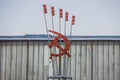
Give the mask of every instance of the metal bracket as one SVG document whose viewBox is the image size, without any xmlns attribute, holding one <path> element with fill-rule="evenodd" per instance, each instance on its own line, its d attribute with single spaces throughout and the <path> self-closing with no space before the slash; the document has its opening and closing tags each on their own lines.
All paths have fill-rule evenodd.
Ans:
<svg viewBox="0 0 120 80">
<path fill-rule="evenodd" d="M 72 80 L 72 77 L 68 76 L 49 76 L 48 75 L 47 80 L 52 79 L 58 79 L 69 80 L 67 79 Z"/>
</svg>

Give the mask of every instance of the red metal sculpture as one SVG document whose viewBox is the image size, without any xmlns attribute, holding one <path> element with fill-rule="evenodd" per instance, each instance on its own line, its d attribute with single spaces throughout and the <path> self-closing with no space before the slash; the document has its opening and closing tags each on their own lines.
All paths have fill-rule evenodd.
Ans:
<svg viewBox="0 0 120 80">
<path fill-rule="evenodd" d="M 61 9 L 59 9 L 59 32 L 56 32 L 54 26 L 54 19 L 53 21 L 55 14 L 54 6 L 51 7 L 51 16 L 52 26 L 52 30 L 49 30 L 48 26 L 47 25 L 47 17 L 46 19 L 47 15 L 46 17 L 47 12 L 47 8 L 46 4 L 43 4 L 44 16 L 46 28 L 47 33 L 48 37 L 48 44 L 49 42 L 48 46 L 50 49 L 50 58 L 52 61 L 53 76 L 49 76 L 48 75 L 47 80 L 52 79 L 57 79 L 62 80 L 60 79 L 67 80 L 65 79 L 69 80 L 68 79 L 72 80 L 72 77 L 71 76 L 67 76 L 69 75 L 68 72 L 68 68 L 70 64 L 69 59 L 70 61 L 71 54 L 69 53 L 70 49 L 70 43 L 72 32 L 72 27 L 75 23 L 75 16 L 72 16 L 71 24 L 70 29 L 70 39 L 69 41 L 66 35 L 66 23 L 69 22 L 68 17 L 68 12 L 65 12 L 65 16 L 63 16 L 63 10 Z M 62 29 L 61 24 L 61 20 L 64 19 L 65 19 L 64 31 L 64 35 L 62 34 L 61 33 Z M 49 32 L 53 33 L 53 36 L 54 38 L 51 42 L 50 38 L 51 39 L 49 36 Z M 65 47 L 61 46 L 64 42 L 64 46 Z M 54 36 L 54 35 L 58 35 L 56 36 Z M 57 50 L 58 47 L 58 52 Z M 55 52 L 52 52 L 53 51 Z"/>
<path fill-rule="evenodd" d="M 59 54 L 55 53 L 51 53 L 50 59 L 52 59 L 53 55 L 55 57 L 59 57 L 63 55 L 68 55 L 66 56 L 71 57 L 71 55 L 69 53 L 70 46 L 70 42 L 67 37 L 62 34 L 52 30 L 47 30 L 50 32 L 54 34 L 59 35 L 48 45 L 50 49 L 54 46 L 55 47 L 57 47 L 60 51 L 60 53 Z M 64 40 L 65 44 L 65 48 L 62 48 L 58 43 L 58 41 L 62 38 Z"/>
</svg>

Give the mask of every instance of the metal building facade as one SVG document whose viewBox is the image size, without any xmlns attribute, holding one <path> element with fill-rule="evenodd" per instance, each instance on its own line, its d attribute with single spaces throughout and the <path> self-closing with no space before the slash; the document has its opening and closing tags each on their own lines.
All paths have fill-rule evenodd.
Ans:
<svg viewBox="0 0 120 80">
<path fill-rule="evenodd" d="M 69 69 L 71 71 L 69 72 L 72 77 L 72 80 L 120 80 L 120 37 L 110 37 L 106 38 L 102 37 L 90 37 L 92 38 L 87 37 L 83 37 L 79 38 L 80 37 L 74 38 L 73 36 L 71 44 L 71 57 Z M 46 80 L 48 75 L 51 74 L 51 64 L 49 61 L 49 52 L 47 38 L 14 38 L 10 37 L 10 38 L 3 37 L 1 38 L 0 39 L 0 80 Z"/>
</svg>

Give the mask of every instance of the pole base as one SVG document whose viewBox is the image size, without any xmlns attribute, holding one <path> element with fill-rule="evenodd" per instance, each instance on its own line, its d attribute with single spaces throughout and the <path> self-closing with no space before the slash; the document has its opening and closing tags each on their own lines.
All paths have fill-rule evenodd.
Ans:
<svg viewBox="0 0 120 80">
<path fill-rule="evenodd" d="M 60 79 L 67 80 L 65 79 L 69 80 L 68 79 L 71 80 L 72 80 L 72 77 L 70 76 L 65 76 L 59 75 L 57 76 L 49 76 L 48 75 L 47 80 L 52 79 Z"/>
</svg>

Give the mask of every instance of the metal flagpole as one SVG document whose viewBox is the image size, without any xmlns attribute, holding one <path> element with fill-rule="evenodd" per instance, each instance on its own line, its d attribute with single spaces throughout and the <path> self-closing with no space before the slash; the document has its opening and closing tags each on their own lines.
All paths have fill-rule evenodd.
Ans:
<svg viewBox="0 0 120 80">
<path fill-rule="evenodd" d="M 54 19 L 53 21 L 55 14 L 54 7 L 51 7 L 51 11 L 52 23 L 52 30 L 54 30 Z M 58 75 L 58 69 L 57 62 L 57 58 L 56 56 L 55 62 L 56 62 L 57 73 Z M 54 46 L 54 50 L 56 54 L 56 48 Z M 53 36 L 54 38 L 54 34 L 53 32 Z M 53 74 L 55 74 L 54 72 Z M 53 61 L 52 60 L 52 62 L 53 62 Z M 54 65 L 53 64 L 53 66 L 54 66 Z"/>
<path fill-rule="evenodd" d="M 54 25 L 53 16 L 55 15 L 54 11 L 54 7 L 51 7 L 51 11 L 52 21 L 52 30 L 54 30 Z M 54 33 L 53 34 L 54 36 Z"/>
<path fill-rule="evenodd" d="M 48 30 L 47 21 L 46 16 L 47 12 L 47 8 L 46 4 L 43 4 L 44 14 L 44 18 L 46 27 L 46 31 L 48 36 L 48 45 L 50 42 Z M 50 52 L 51 54 L 51 50 L 50 48 Z M 50 55 L 50 54 L 49 53 L 49 55 Z"/>
<path fill-rule="evenodd" d="M 75 23 L 75 16 L 72 16 L 72 20 L 70 30 L 70 40 L 71 42 L 72 30 L 72 25 L 76 24 Z"/>
<path fill-rule="evenodd" d="M 72 25 L 76 24 L 75 23 L 75 16 L 72 16 L 72 19 L 70 29 L 70 43 L 71 45 L 71 41 L 72 31 Z M 68 58 L 67 62 L 68 60 L 67 65 L 67 71 L 65 72 L 68 72 L 68 70 L 69 58 Z M 71 52 L 71 46 L 70 48 L 70 54 Z M 71 57 L 70 59 L 70 64 L 71 62 Z"/>
<path fill-rule="evenodd" d="M 71 62 L 71 56 L 70 59 L 68 58 L 67 59 L 67 65 L 66 69 L 67 67 L 66 74 L 68 71 L 69 60 L 70 60 L 70 64 Z M 71 23 L 70 30 L 70 45 L 71 45 L 71 41 L 72 31 L 72 25 Z M 69 51 L 71 55 L 71 46 L 70 47 L 70 50 Z"/>
<path fill-rule="evenodd" d="M 59 9 L 59 31 L 61 34 L 61 23 L 62 13 L 62 9 Z M 61 75 L 61 56 L 59 56 L 59 75 Z M 61 38 L 60 40 L 60 46 L 61 44 Z M 59 50 L 59 52 L 60 52 L 60 51 Z"/>
<path fill-rule="evenodd" d="M 51 7 L 51 12 L 52 16 L 51 14 L 52 18 L 51 17 L 52 20 L 52 28 L 54 31 L 54 24 L 53 20 L 54 12 L 54 7 Z M 55 75 L 55 71 L 54 64 L 54 60 L 52 58 L 52 62 L 53 72 L 54 77 Z M 54 37 L 54 32 L 53 35 Z"/>
<path fill-rule="evenodd" d="M 65 22 L 64 31 L 65 37 L 66 35 L 66 23 L 68 20 L 68 12 L 66 12 L 65 15 Z"/>
<path fill-rule="evenodd" d="M 49 35 L 48 30 L 47 22 L 46 18 L 47 8 L 46 4 L 43 4 L 44 14 L 44 18 L 46 27 L 46 31 L 48 36 L 48 43 L 50 43 Z"/>
<path fill-rule="evenodd" d="M 67 75 L 67 66 L 66 63 L 67 65 L 66 61 L 67 63 L 66 59 L 66 55 L 64 55 L 64 61 L 63 65 L 64 65 L 63 71 L 64 75 Z M 64 32 L 65 37 L 66 35 L 66 23 L 68 20 L 68 12 L 66 12 L 65 15 L 65 19 Z"/>
<path fill-rule="evenodd" d="M 44 18 L 46 27 L 46 31 L 48 36 L 48 44 L 50 44 L 49 33 L 48 32 L 47 19 L 46 18 L 47 8 L 46 4 L 43 4 L 44 14 Z M 54 67 L 52 62 L 53 72 L 54 75 Z M 50 55 L 51 53 L 51 48 L 50 50 Z"/>
</svg>

